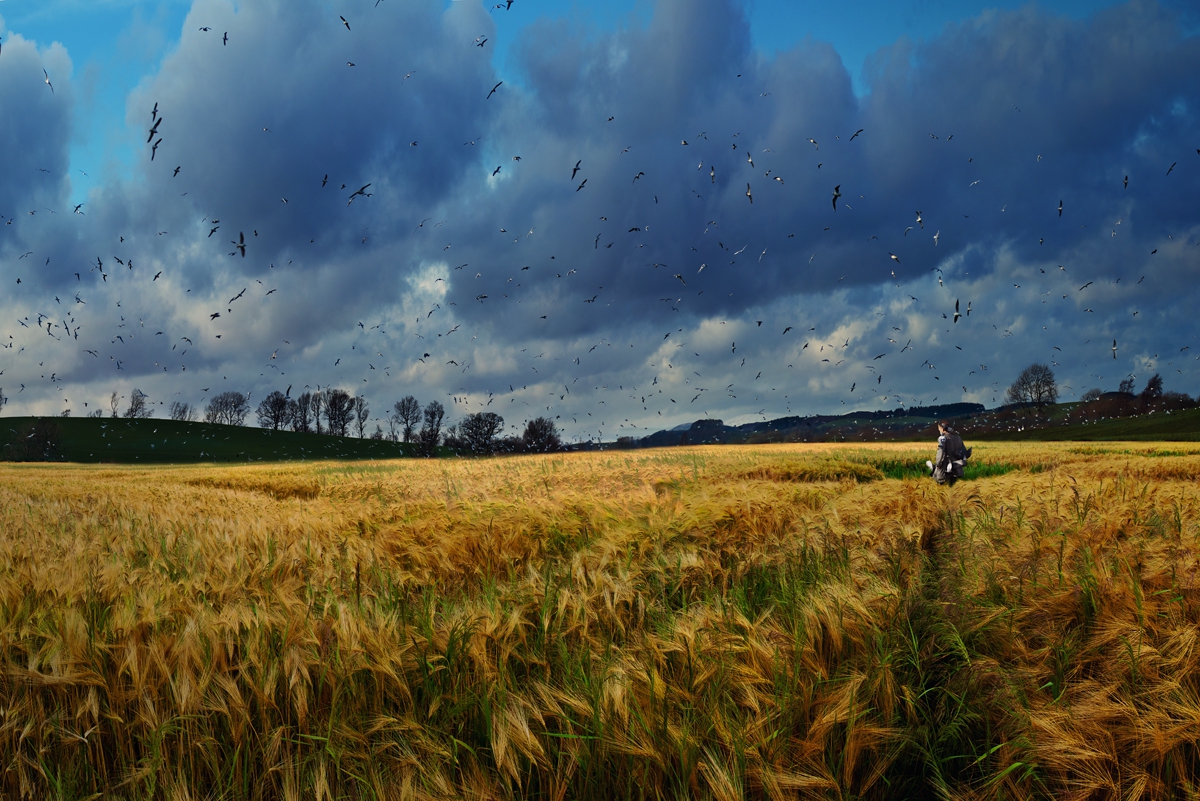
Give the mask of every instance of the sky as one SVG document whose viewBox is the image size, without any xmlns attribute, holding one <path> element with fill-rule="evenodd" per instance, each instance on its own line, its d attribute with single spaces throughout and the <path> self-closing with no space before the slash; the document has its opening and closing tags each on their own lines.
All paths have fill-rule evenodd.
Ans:
<svg viewBox="0 0 1200 801">
<path fill-rule="evenodd" d="M 475 411 L 497 411 L 516 432 L 532 417 L 551 416 L 570 439 L 611 441 L 710 417 L 734 424 L 785 416 L 967 401 L 995 407 L 1018 372 L 1033 361 L 1052 365 L 1064 400 L 1160 373 L 1168 390 L 1200 394 L 1200 327 L 1191 313 L 1200 296 L 1200 16 L 1188 2 L 913 3 L 704 0 L 479 3 L 472 0 L 161 0 L 0 0 L 0 383 L 5 415 L 88 413 L 140 388 L 161 418 L 173 400 L 200 405 L 226 389 L 249 393 L 252 406 L 272 390 L 338 387 L 365 397 L 380 425 L 400 397 L 444 403 L 449 423 Z"/>
</svg>

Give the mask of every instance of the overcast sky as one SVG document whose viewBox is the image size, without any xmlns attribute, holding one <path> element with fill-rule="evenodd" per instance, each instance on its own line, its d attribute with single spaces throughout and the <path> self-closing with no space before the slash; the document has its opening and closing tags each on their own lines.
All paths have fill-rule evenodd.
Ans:
<svg viewBox="0 0 1200 801">
<path fill-rule="evenodd" d="M 733 424 L 782 416 L 965 401 L 997 405 L 1019 369 L 1036 360 L 1053 365 L 1064 399 L 1161 372 L 1168 390 L 1200 393 L 1200 76 L 1200 19 L 1187 3 L 799 3 L 682 0 L 581 5 L 524 0 L 496 8 L 473 0 L 101 2 L 0 0 L 0 382 L 8 414 L 83 413 L 140 387 L 163 417 L 171 400 L 197 403 L 230 388 L 261 398 L 270 391 L 335 386 L 364 395 L 379 418 L 403 395 L 444 402 L 450 422 L 487 408 L 513 426 L 549 414 L 570 437 L 615 439 L 712 416 Z"/>
</svg>

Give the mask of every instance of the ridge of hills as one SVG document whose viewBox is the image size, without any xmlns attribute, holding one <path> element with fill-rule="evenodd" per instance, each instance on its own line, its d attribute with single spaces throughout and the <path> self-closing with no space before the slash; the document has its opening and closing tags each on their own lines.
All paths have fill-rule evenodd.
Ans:
<svg viewBox="0 0 1200 801">
<path fill-rule="evenodd" d="M 749 444 L 791 442 L 929 441 L 937 438 L 936 421 L 946 418 L 962 436 L 979 440 L 1092 441 L 1125 440 L 1200 441 L 1200 409 L 1169 401 L 1147 401 L 1132 395 L 1111 393 L 1099 400 L 1048 405 L 1040 409 L 1027 403 L 988 409 L 978 403 L 958 403 L 877 411 L 859 410 L 840 415 L 791 416 L 731 426 L 718 419 L 699 419 L 690 425 L 655 432 L 640 438 L 622 437 L 616 444 L 623 449 L 702 444 Z"/>
</svg>

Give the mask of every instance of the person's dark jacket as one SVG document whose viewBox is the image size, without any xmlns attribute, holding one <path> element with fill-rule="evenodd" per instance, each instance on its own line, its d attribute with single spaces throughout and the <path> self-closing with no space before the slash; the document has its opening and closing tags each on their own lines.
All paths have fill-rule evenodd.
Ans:
<svg viewBox="0 0 1200 801">
<path fill-rule="evenodd" d="M 939 436 L 937 454 L 934 462 L 933 477 L 939 484 L 952 483 L 964 475 L 966 461 L 969 459 L 971 451 L 965 447 L 962 439 L 957 432 L 952 429 L 948 429 Z"/>
</svg>

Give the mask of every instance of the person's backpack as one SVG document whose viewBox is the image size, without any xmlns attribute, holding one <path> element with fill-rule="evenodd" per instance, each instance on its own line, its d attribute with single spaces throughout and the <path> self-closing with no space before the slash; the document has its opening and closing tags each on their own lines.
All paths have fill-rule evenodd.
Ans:
<svg viewBox="0 0 1200 801">
<path fill-rule="evenodd" d="M 966 463 L 971 457 L 973 450 L 972 448 L 964 448 L 964 456 L 960 459 L 951 460 L 951 473 L 956 478 L 964 478 L 965 470 Z"/>
</svg>

